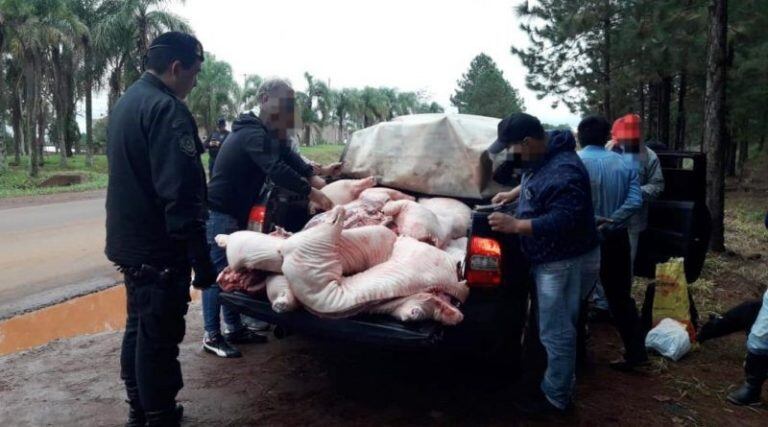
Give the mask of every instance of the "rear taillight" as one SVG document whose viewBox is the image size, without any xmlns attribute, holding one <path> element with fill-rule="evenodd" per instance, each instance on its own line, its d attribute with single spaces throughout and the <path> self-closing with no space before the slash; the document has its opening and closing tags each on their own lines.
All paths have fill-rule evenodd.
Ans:
<svg viewBox="0 0 768 427">
<path fill-rule="evenodd" d="M 265 219 L 266 215 L 266 206 L 262 205 L 254 205 L 251 209 L 249 215 L 248 221 L 248 225 L 247 229 L 253 231 L 262 232 Z"/>
<path fill-rule="evenodd" d="M 468 261 L 466 277 L 468 285 L 477 287 L 488 286 L 498 286 L 501 282 L 501 248 L 499 242 L 494 239 L 479 237 L 472 237 L 470 241 Z"/>
</svg>

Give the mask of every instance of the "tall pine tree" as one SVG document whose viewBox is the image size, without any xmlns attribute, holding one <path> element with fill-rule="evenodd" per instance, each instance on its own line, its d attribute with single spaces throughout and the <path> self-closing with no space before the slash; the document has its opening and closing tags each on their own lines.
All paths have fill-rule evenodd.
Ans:
<svg viewBox="0 0 768 427">
<path fill-rule="evenodd" d="M 455 93 L 451 98 L 451 103 L 458 108 L 459 113 L 480 115 L 500 118 L 515 112 L 520 112 L 524 110 L 524 103 L 516 89 L 514 89 L 504 77 L 502 72 L 488 55 L 481 53 L 473 59 L 468 70 L 458 82 L 458 87 Z"/>
</svg>

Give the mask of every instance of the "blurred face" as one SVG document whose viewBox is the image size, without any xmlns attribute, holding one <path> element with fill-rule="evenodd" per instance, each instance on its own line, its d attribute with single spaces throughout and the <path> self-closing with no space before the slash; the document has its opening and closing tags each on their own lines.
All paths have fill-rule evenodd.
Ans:
<svg viewBox="0 0 768 427">
<path fill-rule="evenodd" d="M 168 74 L 169 86 L 180 99 L 185 99 L 196 85 L 197 81 L 197 76 L 201 69 L 202 61 L 196 60 L 191 67 L 187 68 L 179 61 L 174 61 L 167 72 Z"/>
<path fill-rule="evenodd" d="M 271 94 L 265 95 L 261 103 L 261 111 L 260 115 L 262 119 L 269 128 L 277 132 L 281 139 L 288 139 L 289 130 L 294 128 L 296 123 L 295 94 L 293 90 L 288 88 L 278 88 Z"/>
<path fill-rule="evenodd" d="M 508 149 L 509 154 L 512 158 L 516 169 L 530 169 L 538 163 L 543 160 L 547 152 L 548 135 L 546 133 L 542 139 L 527 137 L 522 141 L 510 145 Z"/>
</svg>

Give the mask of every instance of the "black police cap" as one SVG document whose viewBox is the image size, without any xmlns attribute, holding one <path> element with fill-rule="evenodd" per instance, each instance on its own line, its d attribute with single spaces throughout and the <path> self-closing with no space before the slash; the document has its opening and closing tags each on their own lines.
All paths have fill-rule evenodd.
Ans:
<svg viewBox="0 0 768 427">
<path fill-rule="evenodd" d="M 491 154 L 497 154 L 506 149 L 508 145 L 522 142 L 527 137 L 531 137 L 539 139 L 543 138 L 545 132 L 543 126 L 537 118 L 531 115 L 524 113 L 514 113 L 509 116 L 501 120 L 497 128 L 497 140 L 490 145 L 487 150 Z"/>
<path fill-rule="evenodd" d="M 168 49 L 173 51 L 188 58 L 195 58 L 201 61 L 205 60 L 202 45 L 198 39 L 191 35 L 186 33 L 176 31 L 172 31 L 161 34 L 152 41 L 148 49 L 148 53 L 160 49 Z"/>
</svg>

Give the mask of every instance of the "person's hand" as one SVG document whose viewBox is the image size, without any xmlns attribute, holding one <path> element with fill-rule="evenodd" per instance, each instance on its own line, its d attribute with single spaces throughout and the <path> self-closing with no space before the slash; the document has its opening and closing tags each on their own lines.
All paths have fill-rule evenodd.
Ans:
<svg viewBox="0 0 768 427">
<path fill-rule="evenodd" d="M 315 188 L 312 188 L 309 197 L 310 202 L 314 204 L 318 210 L 323 211 L 329 211 L 334 207 L 334 203 L 321 191 Z"/>
<path fill-rule="evenodd" d="M 342 171 L 343 163 L 341 162 L 335 162 L 337 163 L 332 163 L 328 165 L 321 167 L 322 175 L 327 176 L 335 177 L 339 175 Z"/>
<path fill-rule="evenodd" d="M 513 202 L 515 198 L 513 193 L 512 191 L 508 191 L 506 192 L 500 192 L 493 197 L 492 199 L 492 203 L 495 204 L 505 204 Z"/>
<path fill-rule="evenodd" d="M 323 178 L 318 175 L 314 175 L 310 177 L 309 182 L 312 187 L 319 190 L 323 188 L 326 184 L 326 182 Z"/>
<path fill-rule="evenodd" d="M 488 221 L 490 226 L 493 231 L 500 232 L 508 234 L 514 234 L 518 233 L 518 220 L 512 216 L 498 212 L 495 212 L 488 216 Z"/>
</svg>

